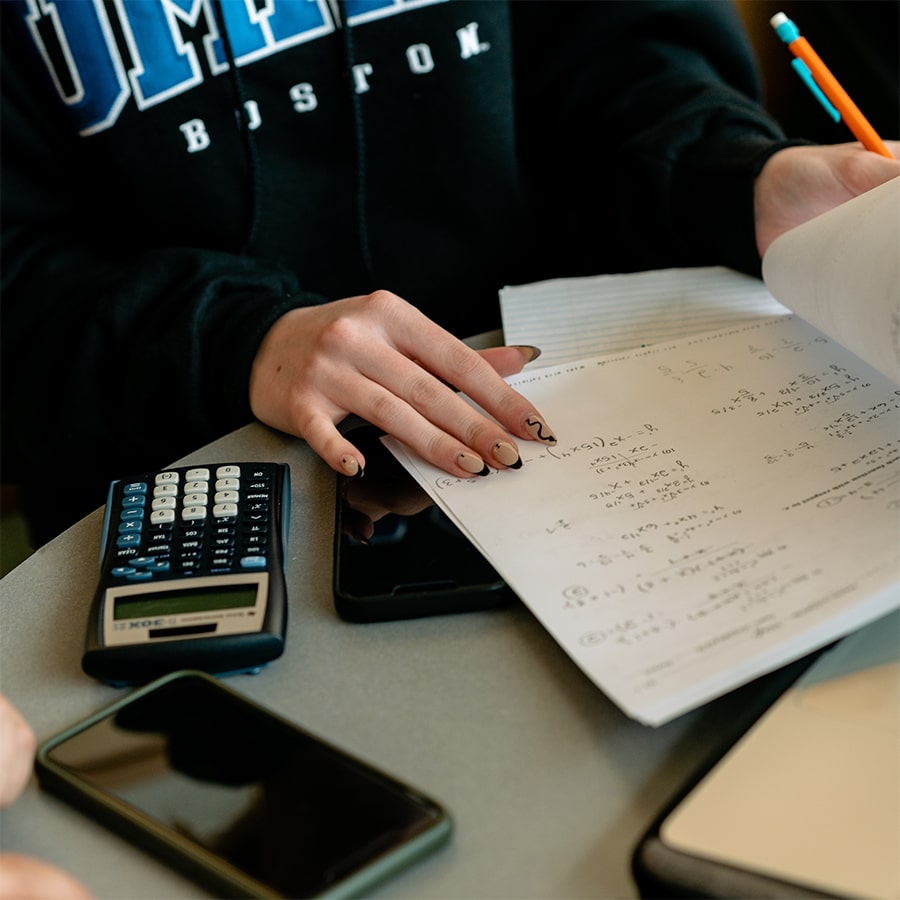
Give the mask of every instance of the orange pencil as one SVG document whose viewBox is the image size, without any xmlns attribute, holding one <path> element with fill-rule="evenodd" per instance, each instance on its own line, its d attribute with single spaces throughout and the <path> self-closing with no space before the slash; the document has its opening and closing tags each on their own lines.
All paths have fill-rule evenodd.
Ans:
<svg viewBox="0 0 900 900">
<path fill-rule="evenodd" d="M 770 19 L 770 23 L 777 34 L 796 58 L 793 64 L 794 68 L 829 114 L 836 121 L 842 119 L 850 130 L 866 149 L 889 158 L 894 158 L 880 137 L 805 38 L 801 36 L 797 27 L 784 13 L 779 12 Z"/>
</svg>

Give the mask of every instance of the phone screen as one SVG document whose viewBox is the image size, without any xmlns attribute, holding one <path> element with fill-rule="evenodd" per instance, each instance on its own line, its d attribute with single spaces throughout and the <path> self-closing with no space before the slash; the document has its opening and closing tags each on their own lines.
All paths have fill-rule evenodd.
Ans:
<svg viewBox="0 0 900 900">
<path fill-rule="evenodd" d="M 349 433 L 348 437 L 366 456 L 365 474 L 361 479 L 339 477 L 334 562 L 334 591 L 336 608 L 342 617 L 357 621 L 378 621 L 466 611 L 491 607 L 506 602 L 512 595 L 496 570 L 426 493 L 381 442 L 382 432 L 371 426 L 363 426 Z"/>
<path fill-rule="evenodd" d="M 82 730 L 75 731 L 42 753 L 49 765 L 62 772 L 69 783 L 84 784 L 130 806 L 192 844 L 197 844 L 275 893 L 295 898 L 318 895 L 405 845 L 409 845 L 450 822 L 435 802 L 246 700 L 203 675 L 182 673 L 117 708 Z"/>
</svg>

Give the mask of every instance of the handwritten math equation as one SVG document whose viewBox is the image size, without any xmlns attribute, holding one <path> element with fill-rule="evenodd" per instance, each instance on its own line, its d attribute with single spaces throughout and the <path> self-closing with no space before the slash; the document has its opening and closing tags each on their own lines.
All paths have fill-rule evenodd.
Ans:
<svg viewBox="0 0 900 900">
<path fill-rule="evenodd" d="M 893 509 L 900 509 L 900 449 L 897 445 L 900 441 L 889 441 L 849 461 L 831 467 L 830 471 L 847 477 L 835 484 L 826 486 L 812 494 L 801 497 L 782 507 L 782 511 L 796 510 L 813 503 L 820 509 L 828 509 L 853 500 L 868 504 L 881 502 Z M 860 465 L 864 466 L 863 471 L 856 471 Z"/>
<path fill-rule="evenodd" d="M 657 365 L 657 372 L 666 379 L 679 384 L 685 384 L 698 381 L 707 381 L 734 371 L 735 367 L 734 361 L 701 361 L 694 358 L 686 358 L 677 363 Z M 771 343 L 751 343 L 745 348 L 751 360 L 762 361 L 776 360 L 786 354 L 800 354 L 810 349 L 819 347 L 830 343 L 829 339 L 821 335 L 817 335 L 807 338 L 783 338 Z M 699 344 L 705 343 L 711 338 L 701 337 L 689 342 Z"/>
<path fill-rule="evenodd" d="M 580 645 L 594 647 L 610 643 L 628 646 L 644 642 L 676 629 L 704 623 L 721 615 L 734 614 L 753 617 L 753 627 L 760 629 L 767 620 L 766 630 L 777 627 L 779 598 L 798 584 L 820 576 L 821 569 L 776 573 L 764 566 L 767 561 L 790 552 L 788 544 L 777 542 L 757 549 L 738 544 L 721 547 L 708 547 L 680 559 L 670 560 L 667 566 L 646 576 L 638 576 L 631 584 L 615 583 L 596 590 L 585 584 L 571 584 L 562 591 L 562 609 L 574 614 L 610 599 L 623 600 L 635 592 L 646 596 L 665 588 L 673 581 L 683 581 L 708 572 L 712 574 L 712 582 L 695 604 L 679 608 L 643 609 L 638 613 L 631 611 L 612 617 L 603 626 L 580 633 Z M 747 626 L 746 620 L 736 627 L 743 632 Z M 727 635 L 716 635 L 715 641 L 727 639 Z"/>
<path fill-rule="evenodd" d="M 824 370 L 808 373 L 799 373 L 772 390 L 740 388 L 709 409 L 713 416 L 722 416 L 751 409 L 757 418 L 762 418 L 786 413 L 795 416 L 802 416 L 821 406 L 834 405 L 853 393 L 871 387 L 871 383 L 862 377 L 837 364 L 830 364 Z"/>
</svg>

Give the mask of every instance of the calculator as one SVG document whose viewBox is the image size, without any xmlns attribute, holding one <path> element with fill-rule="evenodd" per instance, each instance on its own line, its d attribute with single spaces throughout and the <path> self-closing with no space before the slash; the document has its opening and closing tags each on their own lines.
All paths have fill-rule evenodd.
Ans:
<svg viewBox="0 0 900 900">
<path fill-rule="evenodd" d="M 290 471 L 285 464 L 262 462 L 235 462 L 204 466 L 176 467 L 111 482 L 105 510 L 99 583 L 91 609 L 82 667 L 87 674 L 113 684 L 140 684 L 177 669 L 191 668 L 217 675 L 255 671 L 282 654 L 285 642 L 287 607 L 284 568 L 290 505 Z"/>
</svg>

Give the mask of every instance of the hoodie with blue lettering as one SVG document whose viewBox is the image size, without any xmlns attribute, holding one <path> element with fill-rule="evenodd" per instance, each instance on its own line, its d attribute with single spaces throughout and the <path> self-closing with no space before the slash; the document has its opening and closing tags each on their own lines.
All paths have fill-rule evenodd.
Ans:
<svg viewBox="0 0 900 900">
<path fill-rule="evenodd" d="M 278 316 L 293 308 L 383 289 L 394 291 L 461 337 L 499 326 L 498 288 L 548 277 L 713 263 L 758 272 L 752 217 L 752 180 L 770 154 L 785 145 L 784 134 L 760 107 L 756 72 L 739 20 L 729 3 L 458 0 L 275 0 L 269 3 L 205 0 L 121 0 L 116 4 L 6 0 L 0 6 L 2 34 L 2 351 L 3 479 L 22 484 L 36 543 L 45 540 L 103 502 L 108 480 L 159 467 L 250 420 L 248 374 L 260 341 Z M 56 490 L 61 465 L 66 473 L 66 490 Z"/>
</svg>

